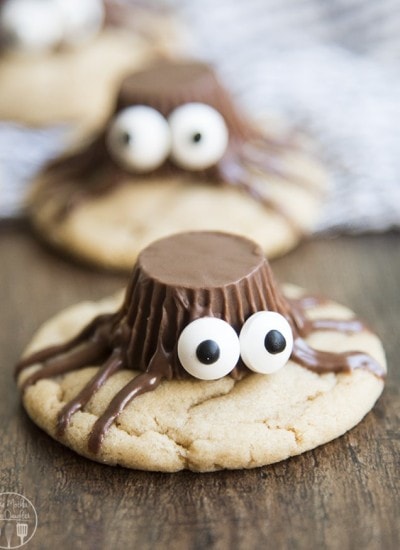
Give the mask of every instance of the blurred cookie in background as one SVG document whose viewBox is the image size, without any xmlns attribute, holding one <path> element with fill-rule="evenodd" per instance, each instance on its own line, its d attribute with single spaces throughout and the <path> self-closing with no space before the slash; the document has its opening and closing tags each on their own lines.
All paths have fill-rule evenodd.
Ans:
<svg viewBox="0 0 400 550">
<path fill-rule="evenodd" d="M 256 240 L 270 258 L 285 253 L 311 232 L 318 218 L 327 182 L 325 172 L 305 139 L 263 119 L 251 120 L 237 106 L 210 66 L 200 61 L 160 61 L 126 77 L 116 98 L 113 112 L 96 137 L 78 145 L 75 150 L 55 160 L 40 174 L 29 195 L 27 203 L 28 214 L 35 228 L 45 240 L 77 257 L 106 268 L 129 270 L 139 251 L 151 241 L 178 231 L 193 230 L 219 230 L 243 234 Z"/>
</svg>

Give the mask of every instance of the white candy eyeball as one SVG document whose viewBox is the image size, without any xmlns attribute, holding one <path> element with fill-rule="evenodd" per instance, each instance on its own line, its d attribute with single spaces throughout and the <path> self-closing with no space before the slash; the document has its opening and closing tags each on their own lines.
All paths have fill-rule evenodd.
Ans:
<svg viewBox="0 0 400 550">
<path fill-rule="evenodd" d="M 284 366 L 289 359 L 293 348 L 293 336 L 291 328 L 287 320 L 280 314 L 276 312 L 266 311 L 260 311 L 249 317 L 242 327 L 239 337 L 242 360 L 250 370 L 262 374 L 267 374 L 275 372 Z"/>
<path fill-rule="evenodd" d="M 58 8 L 52 0 L 42 0 L 39 2 L 36 0 L 12 0 L 5 3 L 2 8 L 0 14 L 0 25 L 1 31 L 8 43 L 14 48 L 34 53 L 50 50 L 59 43 L 61 42 L 63 35 L 63 26 L 62 17 Z"/>
<path fill-rule="evenodd" d="M 57 5 L 62 17 L 64 33 L 63 41 L 70 44 L 80 44 L 90 39 L 98 33 L 102 26 L 105 16 L 105 12 L 102 0 L 54 0 Z"/>
<path fill-rule="evenodd" d="M 184 369 L 190 374 L 198 379 L 207 380 L 213 380 L 221 378 L 231 372 L 238 362 L 240 354 L 240 348 L 238 336 L 232 327 L 226 322 L 220 319 L 211 317 L 203 317 L 191 322 L 182 332 L 179 338 L 177 350 L 179 359 Z"/>
<path fill-rule="evenodd" d="M 224 119 L 220 113 L 210 106 L 202 103 L 188 103 L 176 108 L 171 114 L 168 119 L 171 130 L 172 142 L 171 156 L 175 163 L 184 169 L 195 170 L 202 170 L 211 167 L 221 159 L 227 149 L 229 137 L 228 129 Z"/>
<path fill-rule="evenodd" d="M 107 143 L 113 157 L 127 169 L 134 172 L 145 172 L 153 170 L 162 164 L 169 155 L 171 142 L 169 125 L 164 117 L 156 110 L 148 106 L 140 105 L 126 108 L 117 115 L 112 123 L 107 136 Z"/>
</svg>

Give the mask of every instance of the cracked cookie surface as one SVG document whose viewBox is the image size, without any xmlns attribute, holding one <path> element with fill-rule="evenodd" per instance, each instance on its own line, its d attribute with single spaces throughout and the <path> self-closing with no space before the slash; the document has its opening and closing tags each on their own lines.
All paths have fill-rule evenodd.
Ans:
<svg viewBox="0 0 400 550">
<path fill-rule="evenodd" d="M 239 381 L 226 377 L 213 381 L 187 380 L 173 380 L 162 383 L 157 389 L 133 400 L 121 414 L 106 435 L 99 454 L 94 457 L 87 449 L 88 436 L 95 421 L 104 410 L 111 399 L 137 373 L 127 370 L 118 372 L 97 392 L 84 409 L 74 415 L 61 442 L 84 456 L 113 465 L 117 464 L 132 468 L 171 472 L 186 469 L 197 471 L 211 471 L 226 468 L 251 468 L 279 461 L 313 448 L 339 436 L 357 424 L 372 407 L 383 389 L 383 380 L 365 370 L 359 369 L 349 373 L 330 373 L 319 375 L 290 361 L 285 367 L 274 374 L 266 375 L 251 374 Z M 73 398 L 99 367 L 89 367 L 53 379 L 43 379 L 27 389 L 23 397 L 23 403 L 29 415 L 35 423 L 56 439 L 57 415 L 66 402 Z M 28 349 L 29 353 L 47 346 L 65 341 L 97 314 L 116 311 L 123 297 L 119 295 L 99 302 L 85 302 L 64 311 L 46 323 L 34 337 Z M 328 331 L 314 332 L 307 340 L 316 348 L 335 351 L 354 350 L 366 351 L 382 365 L 386 364 L 380 340 L 370 332 L 366 331 L 350 335 Z M 311 317 L 349 318 L 353 315 L 348 309 L 331 302 L 309 311 Z M 20 383 L 41 365 L 34 365 L 19 376 Z M 285 287 L 286 295 L 297 295 L 302 292 L 293 287 Z"/>
</svg>

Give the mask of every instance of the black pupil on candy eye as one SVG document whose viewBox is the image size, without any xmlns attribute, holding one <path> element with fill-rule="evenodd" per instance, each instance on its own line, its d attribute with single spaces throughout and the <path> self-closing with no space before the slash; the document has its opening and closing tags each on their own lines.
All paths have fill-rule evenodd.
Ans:
<svg viewBox="0 0 400 550">
<path fill-rule="evenodd" d="M 277 330 L 270 330 L 266 335 L 264 340 L 264 344 L 265 348 L 270 354 L 274 354 L 281 353 L 286 347 L 286 341 L 282 333 Z"/>
<path fill-rule="evenodd" d="M 191 137 L 191 141 L 196 144 L 200 142 L 202 138 L 202 134 L 199 132 L 195 132 Z"/>
<path fill-rule="evenodd" d="M 120 137 L 121 143 L 121 144 L 125 145 L 129 145 L 130 144 L 132 140 L 132 135 L 125 131 L 123 132 L 122 132 Z"/>
<path fill-rule="evenodd" d="M 220 349 L 218 345 L 215 341 L 211 340 L 205 340 L 197 346 L 196 353 L 197 358 L 201 363 L 206 364 L 212 364 L 216 362 L 219 358 L 220 354 Z"/>
</svg>

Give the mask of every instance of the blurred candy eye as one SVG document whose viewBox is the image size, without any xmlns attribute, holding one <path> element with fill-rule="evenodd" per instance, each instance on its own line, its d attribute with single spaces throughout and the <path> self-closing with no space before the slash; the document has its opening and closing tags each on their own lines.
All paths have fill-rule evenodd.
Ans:
<svg viewBox="0 0 400 550">
<path fill-rule="evenodd" d="M 272 373 L 283 367 L 289 359 L 293 348 L 293 336 L 291 328 L 287 320 L 279 313 L 267 311 L 263 311 L 253 314 L 244 324 L 239 335 L 241 354 L 242 360 L 250 370 L 262 374 Z"/>
<path fill-rule="evenodd" d="M 58 7 L 62 16 L 64 31 L 63 41 L 72 44 L 78 44 L 90 39 L 100 30 L 104 19 L 104 8 L 102 0 L 54 0 Z"/>
<path fill-rule="evenodd" d="M 187 325 L 179 337 L 177 350 L 179 359 L 184 369 L 190 374 L 198 379 L 207 380 L 212 380 L 221 378 L 233 370 L 238 361 L 240 353 L 240 348 L 238 336 L 232 327 L 226 322 L 220 319 L 211 317 L 204 317 L 196 320 Z"/>
<path fill-rule="evenodd" d="M 61 14 L 56 4 L 50 0 L 42 0 L 39 2 L 36 0 L 9 0 L 2 6 L 0 14 L 0 28 L 6 42 L 9 42 L 12 47 L 34 53 L 50 50 L 62 40 L 63 34 L 63 23 Z"/>
<path fill-rule="evenodd" d="M 168 121 L 170 125 L 172 138 L 172 150 L 171 155 L 176 164 L 185 169 L 194 170 L 202 170 L 211 167 L 221 159 L 227 149 L 229 136 L 227 126 L 221 114 L 213 108 L 208 105 L 200 103 L 188 103 L 175 109 L 169 117 Z"/>
<path fill-rule="evenodd" d="M 168 156 L 170 151 L 170 131 L 167 121 L 159 112 L 152 108 L 140 105 L 127 108 L 119 113 L 111 124 L 107 138 L 107 143 L 113 157 L 127 169 L 136 172 L 144 172 L 153 170 L 162 164 Z"/>
</svg>

